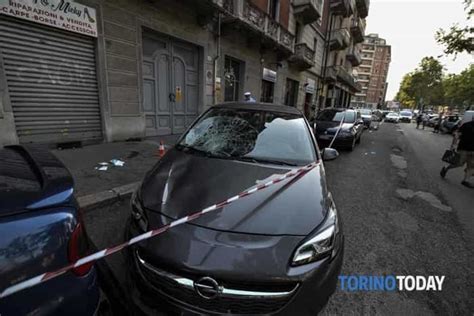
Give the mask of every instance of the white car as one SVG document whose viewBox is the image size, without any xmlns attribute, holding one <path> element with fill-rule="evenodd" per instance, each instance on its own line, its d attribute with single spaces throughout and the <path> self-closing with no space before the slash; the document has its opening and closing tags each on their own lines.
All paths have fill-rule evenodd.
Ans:
<svg viewBox="0 0 474 316">
<path fill-rule="evenodd" d="M 394 112 L 391 112 L 387 114 L 385 118 L 385 122 L 391 122 L 398 123 L 400 118 L 398 113 Z"/>
<path fill-rule="evenodd" d="M 413 117 L 413 113 L 410 111 L 408 111 L 404 110 L 406 111 L 401 111 L 400 114 L 399 120 L 402 122 L 406 122 L 410 123 Z"/>
</svg>

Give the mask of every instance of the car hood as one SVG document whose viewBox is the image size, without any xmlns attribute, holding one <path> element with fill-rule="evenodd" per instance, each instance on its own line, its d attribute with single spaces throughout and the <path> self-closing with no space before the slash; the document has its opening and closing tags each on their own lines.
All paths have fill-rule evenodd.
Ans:
<svg viewBox="0 0 474 316">
<path fill-rule="evenodd" d="M 362 115 L 360 116 L 364 119 L 372 119 L 372 115 Z"/>
<path fill-rule="evenodd" d="M 289 168 L 221 159 L 203 157 L 171 149 L 146 176 L 141 186 L 139 195 L 148 217 L 162 217 L 158 220 L 164 224 L 225 200 L 249 188 L 265 182 L 272 177 L 286 173 Z M 322 222 L 326 213 L 327 193 L 323 166 L 319 165 L 303 176 L 283 181 L 224 206 L 222 210 L 207 214 L 193 221 L 192 224 L 216 230 L 252 234 L 306 236 Z M 157 222 L 153 218 L 149 222 Z"/>
</svg>

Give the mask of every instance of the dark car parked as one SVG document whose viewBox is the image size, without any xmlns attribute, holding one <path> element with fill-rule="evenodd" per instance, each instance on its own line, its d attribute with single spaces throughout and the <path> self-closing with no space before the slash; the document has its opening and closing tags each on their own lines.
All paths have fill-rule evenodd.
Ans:
<svg viewBox="0 0 474 316">
<path fill-rule="evenodd" d="M 68 171 L 60 161 L 48 151 L 36 147 L 8 146 L 0 150 L 0 291 L 19 282 L 37 275 L 63 267 L 85 255 L 89 250 L 89 243 L 82 223 L 77 204 L 73 196 L 73 181 Z M 93 315 L 98 309 L 100 296 L 96 270 L 93 265 L 89 264 L 78 267 L 63 275 L 44 283 L 0 299 L 0 315 Z"/>
<path fill-rule="evenodd" d="M 301 112 L 291 107 L 250 103 L 217 105 L 206 111 L 151 170 L 132 199 L 132 214 L 129 226 L 130 237 L 169 223 L 284 173 L 292 169 L 319 161 L 315 168 L 300 177 L 286 180 L 223 207 L 219 212 L 207 214 L 189 223 L 174 227 L 164 234 L 140 244 L 129 251 L 131 269 L 131 297 L 145 306 L 154 306 L 159 310 L 172 314 L 185 312 L 202 315 L 232 314 L 245 315 L 315 315 L 325 304 L 335 289 L 343 258 L 343 238 L 340 219 L 331 195 L 327 190 L 322 155 L 325 159 L 336 158 L 337 152 L 330 148 L 320 154 L 310 126 Z"/>
<path fill-rule="evenodd" d="M 319 145 L 323 147 L 329 145 L 340 126 L 344 117 L 344 121 L 341 128 L 334 142 L 334 146 L 353 150 L 356 144 L 360 142 L 364 127 L 364 122 L 361 117 L 360 113 L 354 110 L 339 108 L 329 108 L 323 110 L 317 115 L 315 123 L 316 125 L 316 137 Z"/>
<path fill-rule="evenodd" d="M 453 133 L 456 128 L 458 128 L 461 122 L 461 117 L 457 115 L 451 115 L 444 117 L 442 121 L 441 126 L 440 128 L 443 133 Z"/>
</svg>

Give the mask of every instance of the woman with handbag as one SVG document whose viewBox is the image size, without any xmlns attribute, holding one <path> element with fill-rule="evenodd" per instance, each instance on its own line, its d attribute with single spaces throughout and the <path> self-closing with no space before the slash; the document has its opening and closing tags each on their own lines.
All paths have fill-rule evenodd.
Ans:
<svg viewBox="0 0 474 316">
<path fill-rule="evenodd" d="M 465 122 L 455 131 L 454 136 L 453 142 L 451 146 L 451 149 L 453 152 L 457 142 L 457 151 L 458 157 L 453 157 L 453 161 L 447 166 L 442 168 L 440 172 L 441 177 L 444 178 L 448 170 L 460 167 L 466 164 L 465 173 L 464 178 L 461 184 L 469 188 L 474 188 L 474 184 L 473 184 L 468 181 L 470 177 L 474 175 L 474 115 L 469 122 Z"/>
</svg>

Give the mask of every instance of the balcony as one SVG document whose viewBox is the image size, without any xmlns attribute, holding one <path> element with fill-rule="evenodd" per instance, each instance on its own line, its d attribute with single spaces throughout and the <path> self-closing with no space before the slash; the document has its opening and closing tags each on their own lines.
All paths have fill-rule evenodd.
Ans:
<svg viewBox="0 0 474 316">
<path fill-rule="evenodd" d="M 296 18 L 298 18 L 305 24 L 309 24 L 318 20 L 322 15 L 322 0 L 293 0 L 293 8 L 294 8 L 293 12 Z"/>
<path fill-rule="evenodd" d="M 289 62 L 293 63 L 293 64 L 301 69 L 307 69 L 313 67 L 315 64 L 314 60 L 315 58 L 315 53 L 311 48 L 310 49 L 306 43 L 299 43 L 295 45 L 295 53 L 289 60 Z"/>
<path fill-rule="evenodd" d="M 343 28 L 339 29 L 338 29 L 331 31 L 330 36 L 330 49 L 333 50 L 339 50 L 344 49 L 348 47 L 350 43 L 350 35 L 347 29 Z"/>
<path fill-rule="evenodd" d="M 348 17 L 354 13 L 354 9 L 355 3 L 354 5 L 354 0 L 330 0 L 330 8 L 332 13 L 336 15 L 341 15 L 345 17 Z"/>
<path fill-rule="evenodd" d="M 359 51 L 357 48 L 353 47 L 346 55 L 346 59 L 355 67 L 360 65 L 362 63 L 362 59 Z"/>
<path fill-rule="evenodd" d="M 356 4 L 359 16 L 362 18 L 366 18 L 367 17 L 369 12 L 370 0 L 356 0 Z"/>
<path fill-rule="evenodd" d="M 348 86 L 349 86 L 350 90 L 354 92 L 360 92 L 362 89 L 360 85 L 356 80 L 346 69 L 339 65 L 335 65 L 327 68 L 326 75 L 326 80 L 330 82 L 333 82 L 338 81 Z"/>
<path fill-rule="evenodd" d="M 355 44 L 356 43 L 360 43 L 364 41 L 365 29 L 366 24 L 364 20 L 360 18 L 352 18 L 351 23 L 351 33 L 354 39 Z"/>
<path fill-rule="evenodd" d="M 224 11 L 226 15 L 222 20 L 223 26 L 228 26 L 242 29 L 247 32 L 248 31 L 260 37 L 263 44 L 274 47 L 285 55 L 292 55 L 294 52 L 294 36 L 280 24 L 269 16 L 267 13 L 254 6 L 249 0 L 236 1 L 228 0 L 213 0 L 220 10 Z"/>
</svg>

